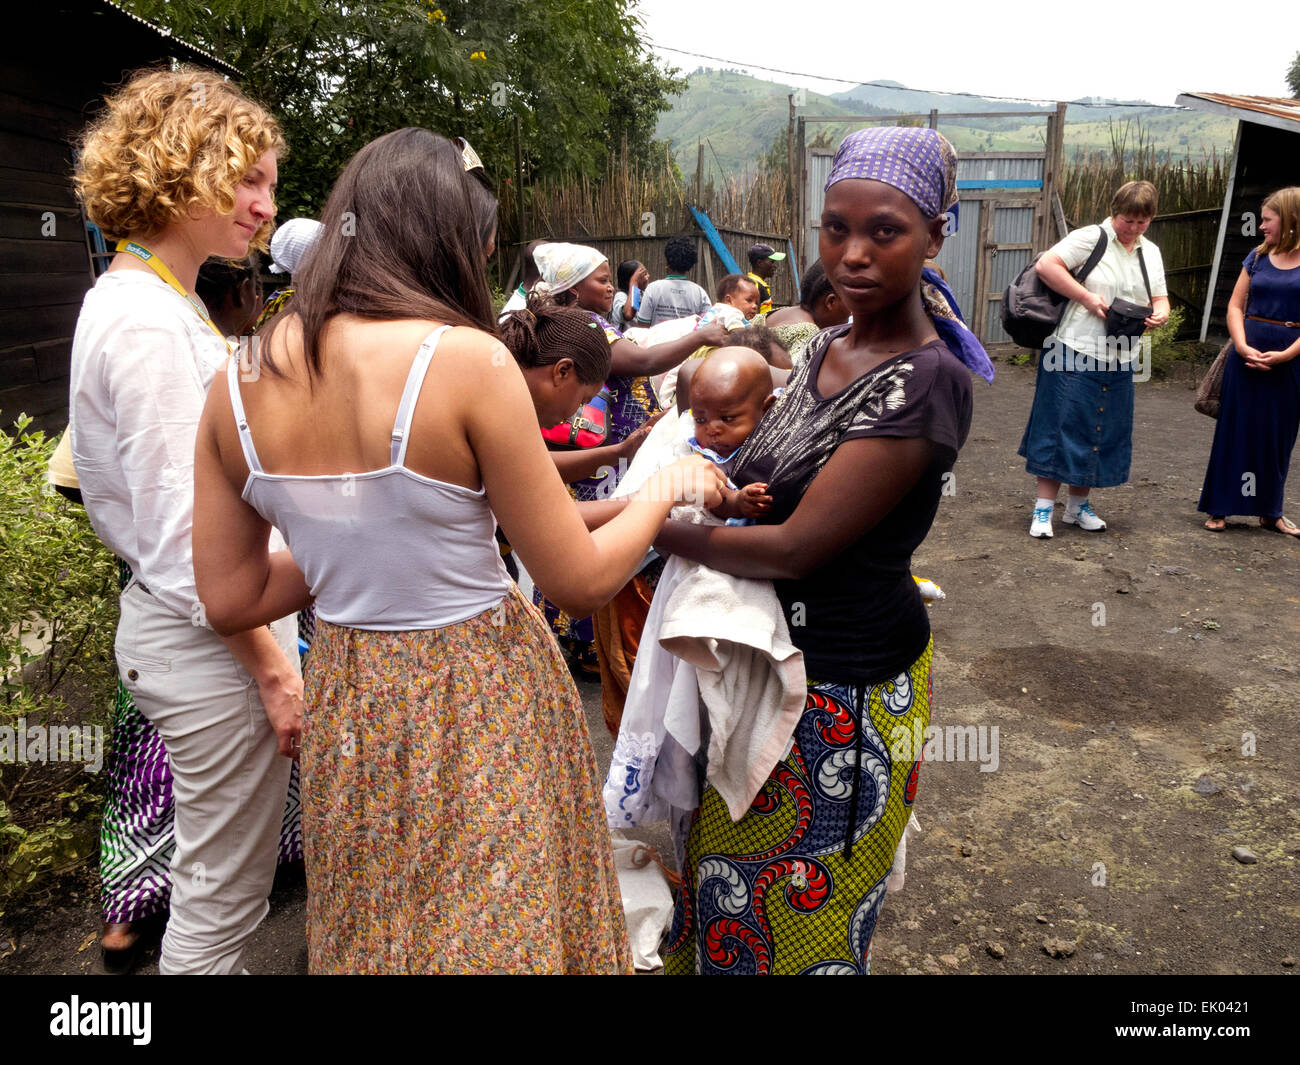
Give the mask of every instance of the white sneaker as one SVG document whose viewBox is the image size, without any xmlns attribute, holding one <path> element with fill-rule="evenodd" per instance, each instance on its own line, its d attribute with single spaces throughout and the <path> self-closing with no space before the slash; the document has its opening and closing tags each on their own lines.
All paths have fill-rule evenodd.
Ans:
<svg viewBox="0 0 1300 1065">
<path fill-rule="evenodd" d="M 1097 515 L 1091 506 L 1090 502 L 1085 502 L 1073 514 L 1068 507 L 1063 518 L 1065 523 L 1079 526 L 1083 531 L 1104 531 L 1107 527 L 1106 522 Z"/>
<path fill-rule="evenodd" d="M 1030 536 L 1036 538 L 1053 538 L 1053 532 L 1051 523 L 1053 507 L 1048 506 L 1044 507 L 1034 507 L 1030 530 Z"/>
</svg>

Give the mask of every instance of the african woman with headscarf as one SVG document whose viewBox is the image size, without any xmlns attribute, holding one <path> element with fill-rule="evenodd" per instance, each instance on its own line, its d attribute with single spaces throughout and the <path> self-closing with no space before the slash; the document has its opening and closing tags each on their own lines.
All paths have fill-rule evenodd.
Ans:
<svg viewBox="0 0 1300 1065">
<path fill-rule="evenodd" d="M 598 250 L 577 244 L 551 243 L 539 248 L 534 255 L 542 277 L 533 290 L 561 305 L 575 305 L 589 313 L 605 331 L 611 346 L 611 375 L 604 385 L 610 394 L 609 444 L 619 444 L 643 426 L 660 409 L 649 378 L 681 364 L 700 344 L 719 345 L 727 333 L 717 322 L 671 341 L 643 348 L 632 342 L 608 321 L 614 294 L 608 259 Z M 642 570 L 596 617 L 572 618 L 536 593 L 535 601 L 542 606 L 553 631 L 568 648 L 579 674 L 602 682 L 602 709 L 608 728 L 616 734 L 641 628 L 662 563 L 655 561 Z M 570 484 L 570 491 L 579 502 L 610 497 L 617 482 L 612 477 L 593 477 Z"/>
<path fill-rule="evenodd" d="M 939 133 L 928 129 L 878 128 L 856 132 L 840 145 L 827 185 L 820 240 L 820 258 L 836 294 L 854 317 L 817 335 L 783 393 L 738 452 L 731 476 L 737 485 L 766 482 L 773 504 L 769 515 L 750 527 L 707 527 L 669 521 L 655 545 L 727 573 L 773 581 L 809 679 L 806 706 L 787 757 L 776 764 L 748 812 L 734 823 L 718 792 L 707 785 L 686 836 L 683 881 L 666 955 L 668 973 L 868 973 L 872 940 L 894 855 L 915 798 L 921 752 L 915 741 L 928 729 L 932 646 L 927 613 L 909 570 L 911 557 L 936 516 L 942 486 L 969 431 L 972 408 L 970 369 L 991 380 L 989 358 L 955 313 L 942 280 L 922 267 L 942 246 L 946 213 L 956 201 L 954 149 Z"/>
</svg>

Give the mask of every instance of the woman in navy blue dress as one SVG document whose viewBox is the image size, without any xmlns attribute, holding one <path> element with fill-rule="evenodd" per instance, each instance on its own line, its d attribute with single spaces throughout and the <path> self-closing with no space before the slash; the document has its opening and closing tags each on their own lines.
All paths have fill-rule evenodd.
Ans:
<svg viewBox="0 0 1300 1065">
<path fill-rule="evenodd" d="M 1210 531 L 1223 531 L 1228 514 L 1257 515 L 1263 528 L 1300 538 L 1300 529 L 1282 515 L 1284 489 L 1291 455 L 1300 429 L 1300 271 L 1300 186 L 1276 191 L 1265 200 L 1260 214 L 1264 243 L 1247 256 L 1232 295 L 1227 315 L 1233 347 L 1224 365 L 1220 414 L 1198 509 L 1211 515 L 1204 525 Z"/>
</svg>

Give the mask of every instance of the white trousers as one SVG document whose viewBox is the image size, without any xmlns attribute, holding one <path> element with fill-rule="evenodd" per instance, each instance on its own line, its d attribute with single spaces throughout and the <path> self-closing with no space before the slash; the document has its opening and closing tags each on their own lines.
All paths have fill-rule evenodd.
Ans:
<svg viewBox="0 0 1300 1065">
<path fill-rule="evenodd" d="M 120 676 L 140 712 L 156 727 L 165 744 L 173 777 L 176 846 L 171 865 L 172 896 L 159 967 L 166 974 L 193 973 L 221 974 L 242 972 L 245 946 L 266 913 L 277 861 L 278 841 L 292 762 L 280 754 L 253 678 L 234 658 L 215 632 L 176 616 L 133 581 L 122 594 L 116 653 Z M 271 626 L 278 643 L 297 665 L 296 620 L 288 617 Z"/>
</svg>

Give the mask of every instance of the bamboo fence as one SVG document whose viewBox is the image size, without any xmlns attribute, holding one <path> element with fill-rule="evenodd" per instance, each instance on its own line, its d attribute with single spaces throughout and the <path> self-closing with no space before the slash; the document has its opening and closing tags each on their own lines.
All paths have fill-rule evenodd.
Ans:
<svg viewBox="0 0 1300 1065">
<path fill-rule="evenodd" d="M 700 184 L 683 179 L 667 156 L 659 166 L 642 167 L 613 152 L 599 178 L 580 176 L 552 183 L 520 186 L 510 181 L 501 189 L 499 244 L 510 252 L 498 262 L 503 286 L 517 258 L 517 247 L 535 238 L 568 239 L 601 248 L 614 266 L 625 258 L 642 261 L 655 278 L 667 272 L 661 245 L 671 235 L 696 237 L 701 259 L 694 278 L 708 288 L 723 271 L 687 208 L 695 204 L 708 215 L 743 270 L 747 268 L 744 251 L 760 239 L 782 250 L 792 230 L 788 172 L 759 163 L 739 176 Z M 1143 128 L 1117 124 L 1111 131 L 1111 150 L 1079 153 L 1063 167 L 1062 206 L 1071 228 L 1105 218 L 1114 191 L 1127 180 L 1146 179 L 1156 185 L 1160 210 L 1147 235 L 1160 248 L 1174 301 L 1198 307 L 1203 304 L 1231 159 L 1216 152 L 1201 158 L 1181 158 L 1156 150 Z M 789 268 L 781 268 L 774 279 L 774 297 L 778 303 L 794 302 L 795 292 Z"/>
</svg>

